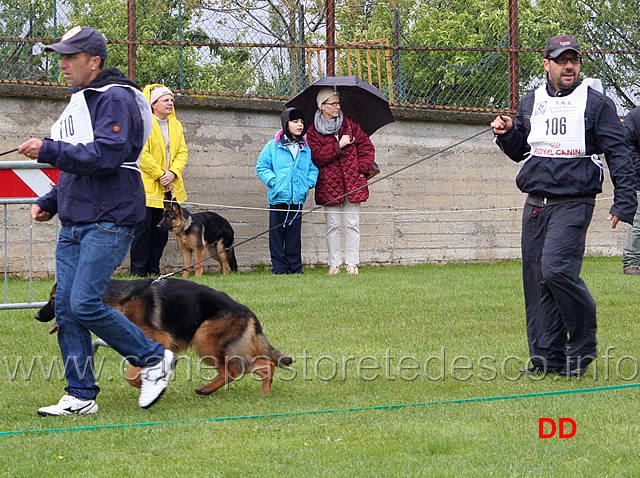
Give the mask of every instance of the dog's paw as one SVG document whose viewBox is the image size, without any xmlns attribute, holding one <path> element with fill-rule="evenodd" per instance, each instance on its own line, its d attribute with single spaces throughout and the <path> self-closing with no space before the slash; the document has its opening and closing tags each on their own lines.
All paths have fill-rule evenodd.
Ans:
<svg viewBox="0 0 640 478">
<path fill-rule="evenodd" d="M 205 395 L 209 395 L 213 392 L 208 391 L 205 387 L 200 387 L 194 389 L 197 394 L 207 396 Z"/>
</svg>

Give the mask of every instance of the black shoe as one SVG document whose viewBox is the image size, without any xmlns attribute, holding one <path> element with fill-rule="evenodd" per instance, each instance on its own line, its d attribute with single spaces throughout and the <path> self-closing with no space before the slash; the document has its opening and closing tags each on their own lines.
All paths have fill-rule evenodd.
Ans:
<svg viewBox="0 0 640 478">
<path fill-rule="evenodd" d="M 524 369 L 519 371 L 521 375 L 535 375 L 546 374 L 561 373 L 561 368 L 557 367 L 548 367 L 534 366 L 528 369 Z"/>
<path fill-rule="evenodd" d="M 582 368 L 576 368 L 568 370 L 564 369 L 561 370 L 560 373 L 563 376 L 571 378 L 572 377 L 579 378 L 586 373 L 587 369 L 586 367 Z"/>
</svg>

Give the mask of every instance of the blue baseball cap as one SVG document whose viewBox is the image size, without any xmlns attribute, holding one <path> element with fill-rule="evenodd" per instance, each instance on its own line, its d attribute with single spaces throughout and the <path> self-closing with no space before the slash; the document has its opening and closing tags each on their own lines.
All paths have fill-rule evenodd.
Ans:
<svg viewBox="0 0 640 478">
<path fill-rule="evenodd" d="M 107 48 L 104 36 L 95 28 L 82 26 L 75 26 L 64 34 L 60 42 L 50 45 L 45 46 L 45 51 L 56 51 L 60 53 L 69 55 L 82 52 L 86 52 L 94 56 L 98 56 L 104 60 L 107 56 Z"/>
</svg>

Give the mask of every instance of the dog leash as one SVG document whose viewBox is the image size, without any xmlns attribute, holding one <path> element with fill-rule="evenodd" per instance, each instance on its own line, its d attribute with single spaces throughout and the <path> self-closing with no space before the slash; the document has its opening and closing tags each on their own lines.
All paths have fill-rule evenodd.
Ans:
<svg viewBox="0 0 640 478">
<path fill-rule="evenodd" d="M 18 151 L 18 148 L 16 148 L 0 153 L 0 156 L 2 156 Z"/>
<path fill-rule="evenodd" d="M 321 205 L 318 205 L 300 214 L 300 218 L 321 209 L 331 203 L 344 198 L 353 193 L 377 183 L 436 156 L 443 153 L 493 130 L 493 128 L 488 128 L 424 157 L 417 160 L 409 164 L 371 181 L 362 186 L 331 200 Z M 280 227 L 286 223 L 281 223 L 246 239 L 230 247 L 209 256 L 191 265 L 170 273 L 159 276 L 153 283 L 156 283 L 179 273 L 190 269 L 196 265 L 204 262 L 217 256 L 223 252 L 228 252 L 233 248 L 240 246 L 258 238 Z"/>
</svg>

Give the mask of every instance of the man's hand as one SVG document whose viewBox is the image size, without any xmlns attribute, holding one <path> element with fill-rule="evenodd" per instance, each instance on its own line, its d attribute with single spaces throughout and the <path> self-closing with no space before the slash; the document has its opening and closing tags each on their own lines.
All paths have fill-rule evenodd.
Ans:
<svg viewBox="0 0 640 478">
<path fill-rule="evenodd" d="M 612 221 L 612 229 L 615 229 L 617 225 L 620 221 L 620 219 L 616 216 L 610 213 L 608 216 L 607 220 L 610 221 Z"/>
<path fill-rule="evenodd" d="M 493 132 L 497 135 L 505 134 L 508 131 L 513 127 L 513 122 L 511 118 L 503 115 L 499 115 L 492 121 L 490 125 L 493 129 Z"/>
<path fill-rule="evenodd" d="M 38 204 L 34 203 L 31 207 L 30 213 L 32 218 L 37 221 L 40 222 L 48 221 L 52 217 L 51 213 L 42 209 Z"/>
<path fill-rule="evenodd" d="M 39 152 L 44 142 L 40 139 L 35 138 L 31 138 L 18 147 L 18 153 L 24 155 L 30 159 L 38 159 Z"/>
</svg>

